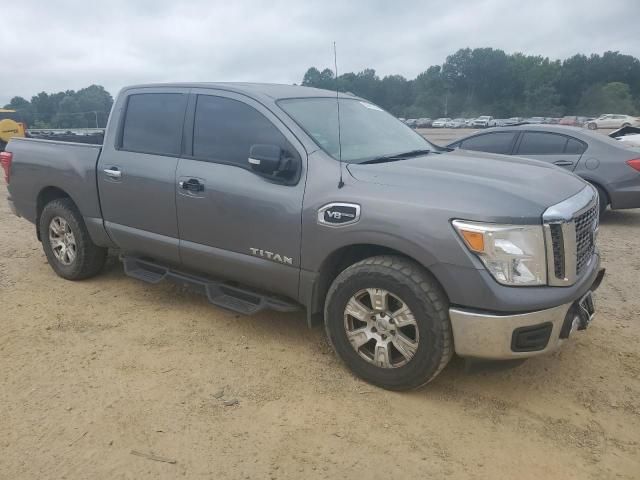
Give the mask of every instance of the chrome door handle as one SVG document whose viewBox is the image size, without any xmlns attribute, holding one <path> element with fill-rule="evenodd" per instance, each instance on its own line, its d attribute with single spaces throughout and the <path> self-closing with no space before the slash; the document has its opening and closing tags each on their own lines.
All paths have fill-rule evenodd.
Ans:
<svg viewBox="0 0 640 480">
<path fill-rule="evenodd" d="M 103 171 L 108 177 L 116 179 L 120 179 L 122 175 L 122 172 L 116 167 L 111 167 L 103 170 Z"/>
<path fill-rule="evenodd" d="M 186 181 L 179 181 L 178 186 L 183 190 L 187 190 L 193 192 L 200 192 L 204 190 L 204 185 L 198 179 L 192 178 Z"/>
<path fill-rule="evenodd" d="M 554 165 L 561 166 L 569 166 L 573 165 L 573 162 L 569 161 L 566 161 L 560 160 L 552 163 L 556 164 Z"/>
</svg>

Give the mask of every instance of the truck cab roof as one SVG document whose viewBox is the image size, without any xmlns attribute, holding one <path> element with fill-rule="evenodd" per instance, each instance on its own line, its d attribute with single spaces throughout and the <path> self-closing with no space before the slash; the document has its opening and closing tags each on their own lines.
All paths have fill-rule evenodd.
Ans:
<svg viewBox="0 0 640 480">
<path fill-rule="evenodd" d="M 277 101 L 282 99 L 291 98 L 335 97 L 336 91 L 296 85 L 242 82 L 187 82 L 185 83 L 165 83 L 143 84 L 124 87 L 122 90 L 123 93 L 130 90 L 147 88 L 151 89 L 166 88 L 185 88 L 216 89 L 239 93 L 255 98 L 268 99 L 272 101 Z M 351 94 L 339 92 L 339 98 L 360 98 Z"/>
</svg>

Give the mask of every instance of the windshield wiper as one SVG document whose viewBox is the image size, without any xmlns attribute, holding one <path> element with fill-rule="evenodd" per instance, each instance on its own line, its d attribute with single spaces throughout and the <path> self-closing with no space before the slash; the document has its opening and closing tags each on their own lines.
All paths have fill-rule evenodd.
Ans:
<svg viewBox="0 0 640 480">
<path fill-rule="evenodd" d="M 427 149 L 419 149 L 406 152 L 382 156 L 361 162 L 359 164 L 369 164 L 382 163 L 403 160 L 409 158 L 427 154 L 431 153 L 431 150 Z"/>
</svg>

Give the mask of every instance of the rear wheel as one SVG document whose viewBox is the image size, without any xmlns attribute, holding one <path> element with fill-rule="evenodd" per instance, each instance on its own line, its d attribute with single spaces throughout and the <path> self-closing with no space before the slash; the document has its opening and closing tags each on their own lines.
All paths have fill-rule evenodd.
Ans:
<svg viewBox="0 0 640 480">
<path fill-rule="evenodd" d="M 72 201 L 68 197 L 52 201 L 45 206 L 40 217 L 39 228 L 43 249 L 50 265 L 59 276 L 70 280 L 78 280 L 95 276 L 103 268 L 107 254 L 107 249 L 95 245 L 90 237 L 81 215 Z"/>
<path fill-rule="evenodd" d="M 622 124 L 621 128 L 629 127 L 630 125 L 631 124 L 626 122 Z"/>
<path fill-rule="evenodd" d="M 602 216 L 606 210 L 608 205 L 609 205 L 609 200 L 608 195 L 604 189 L 598 185 L 593 185 L 593 187 L 595 187 L 598 192 L 599 200 L 599 210 L 600 216 Z"/>
<path fill-rule="evenodd" d="M 380 387 L 393 390 L 404 390 L 419 387 L 431 381 L 446 365 L 453 354 L 453 343 L 448 311 L 448 299 L 437 282 L 421 266 L 410 260 L 397 256 L 379 256 L 367 259 L 350 266 L 337 277 L 330 288 L 325 305 L 325 324 L 328 338 L 336 352 L 357 376 Z"/>
</svg>

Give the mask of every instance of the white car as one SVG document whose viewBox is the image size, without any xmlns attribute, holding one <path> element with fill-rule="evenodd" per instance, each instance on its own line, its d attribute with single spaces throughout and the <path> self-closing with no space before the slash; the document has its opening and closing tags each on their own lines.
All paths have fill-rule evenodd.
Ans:
<svg viewBox="0 0 640 480">
<path fill-rule="evenodd" d="M 462 128 L 466 126 L 466 122 L 464 118 L 457 118 L 446 122 L 446 127 L 449 128 Z"/>
<path fill-rule="evenodd" d="M 453 119 L 447 117 L 445 118 L 439 118 L 432 122 L 432 128 L 445 128 L 447 123 Z"/>
<path fill-rule="evenodd" d="M 640 126 L 640 121 L 637 117 L 633 117 L 628 115 L 616 114 L 604 114 L 597 118 L 598 119 L 591 120 L 587 123 L 587 127 L 592 130 L 600 128 L 619 128 L 627 126 Z"/>
<path fill-rule="evenodd" d="M 492 127 L 496 126 L 496 122 L 494 118 L 491 116 L 479 116 L 481 117 L 477 117 L 472 123 L 471 126 L 474 128 L 485 128 Z"/>
</svg>

